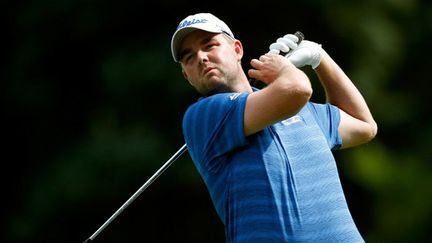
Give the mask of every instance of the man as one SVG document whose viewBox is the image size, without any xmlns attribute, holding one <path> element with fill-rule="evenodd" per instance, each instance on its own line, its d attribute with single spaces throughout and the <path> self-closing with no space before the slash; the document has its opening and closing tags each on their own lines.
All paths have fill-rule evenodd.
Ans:
<svg viewBox="0 0 432 243">
<path fill-rule="evenodd" d="M 332 149 L 352 147 L 370 141 L 377 134 L 377 126 L 362 96 L 350 80 L 318 43 L 304 40 L 299 44 L 296 35 L 286 35 L 270 46 L 271 52 L 251 61 L 252 69 L 247 72 L 249 76 L 265 83 L 267 87 L 257 90 L 251 86 L 241 64 L 243 49 L 241 42 L 235 38 L 228 26 L 214 15 L 207 13 L 199 13 L 185 18 L 179 25 L 172 38 L 171 47 L 173 59 L 181 64 L 183 75 L 203 97 L 189 107 L 184 116 L 183 131 L 190 155 L 209 191 L 216 210 L 225 227 L 226 242 L 363 242 L 350 213 L 343 193 Z M 328 103 L 318 104 L 309 101 L 312 94 L 312 87 L 306 74 L 297 68 L 308 65 L 314 69 L 325 89 Z M 281 51 L 288 52 L 287 58 L 276 54 Z"/>
</svg>

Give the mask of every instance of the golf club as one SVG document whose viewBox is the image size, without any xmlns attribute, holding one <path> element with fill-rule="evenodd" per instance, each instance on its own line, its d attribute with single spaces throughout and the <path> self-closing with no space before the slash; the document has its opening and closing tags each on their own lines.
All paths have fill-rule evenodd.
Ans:
<svg viewBox="0 0 432 243">
<path fill-rule="evenodd" d="M 93 241 L 113 220 L 131 204 L 142 192 L 160 176 L 170 165 L 184 153 L 187 149 L 187 145 L 185 143 L 170 159 L 165 162 L 162 167 L 158 170 L 130 197 L 112 216 L 97 230 L 87 239 L 83 242 L 86 243 Z"/>
</svg>

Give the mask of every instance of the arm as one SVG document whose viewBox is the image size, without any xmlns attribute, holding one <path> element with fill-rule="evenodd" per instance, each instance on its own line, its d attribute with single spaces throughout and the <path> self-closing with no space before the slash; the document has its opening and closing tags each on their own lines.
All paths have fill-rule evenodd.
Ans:
<svg viewBox="0 0 432 243">
<path fill-rule="evenodd" d="M 342 148 L 352 147 L 358 145 L 368 142 L 376 136 L 377 132 L 377 125 L 373 118 L 371 113 L 363 97 L 359 91 L 343 71 L 325 51 L 321 48 L 321 60 L 319 65 L 315 70 L 325 90 L 328 102 L 339 107 L 341 116 L 340 124 L 338 129 L 343 141 Z"/>
<path fill-rule="evenodd" d="M 244 129 L 246 136 L 257 132 L 272 124 L 290 117 L 296 114 L 306 103 L 310 99 L 312 92 L 311 84 L 305 73 L 298 69 L 288 60 L 280 55 L 271 54 L 267 54 L 251 61 L 251 66 L 256 69 L 249 70 L 249 76 L 260 80 L 268 85 L 261 90 L 250 94 L 247 99 L 244 115 Z"/>
</svg>

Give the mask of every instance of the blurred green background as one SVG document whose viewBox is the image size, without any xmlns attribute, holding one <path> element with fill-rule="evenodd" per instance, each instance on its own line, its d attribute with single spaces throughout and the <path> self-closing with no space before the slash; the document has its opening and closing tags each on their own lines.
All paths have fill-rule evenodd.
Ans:
<svg viewBox="0 0 432 243">
<path fill-rule="evenodd" d="M 432 21 L 432 2 L 424 0 L 366 0 L 354 1 L 338 0 L 202 2 L 164 0 L 160 1 L 49 0 L 31 1 L 0 2 L 2 35 L 1 96 L 3 100 L 3 139 L 1 221 L 0 242 L 82 242 L 94 232 L 173 154 L 184 144 L 181 129 L 182 114 L 199 96 L 182 76 L 179 67 L 172 59 L 169 47 L 171 36 L 180 20 L 194 12 L 211 12 L 223 19 L 243 43 L 245 51 L 244 68 L 249 69 L 249 60 L 267 51 L 268 45 L 282 35 L 301 30 L 309 40 L 318 41 L 349 75 L 364 95 L 379 125 L 379 132 L 376 139 L 364 146 L 335 152 L 346 196 L 355 221 L 367 242 L 431 242 L 432 210 L 432 180 L 430 84 Z M 223 227 L 216 215 L 206 189 L 196 171 L 188 154 L 184 154 L 111 224 L 96 238 L 94 242 L 224 242 Z M 323 92 L 313 72 L 305 70 L 311 77 L 314 88 L 314 101 L 323 101 Z"/>
</svg>

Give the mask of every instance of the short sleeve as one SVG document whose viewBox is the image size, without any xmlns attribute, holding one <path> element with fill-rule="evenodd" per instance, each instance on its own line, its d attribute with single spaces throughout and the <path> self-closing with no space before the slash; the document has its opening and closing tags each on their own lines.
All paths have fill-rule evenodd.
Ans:
<svg viewBox="0 0 432 243">
<path fill-rule="evenodd" d="M 190 155 L 197 166 L 199 170 L 211 171 L 220 169 L 223 164 L 222 156 L 239 147 L 248 144 L 244 132 L 244 111 L 248 94 L 246 93 L 222 93 L 201 99 L 197 102 L 189 107 L 186 112 L 183 119 L 183 132 Z"/>
<path fill-rule="evenodd" d="M 335 106 L 328 103 L 324 104 L 319 104 L 311 102 L 308 104 L 311 111 L 315 118 L 315 119 L 325 136 L 328 144 L 331 149 L 337 149 L 341 147 L 342 143 L 342 139 L 338 131 L 340 120 L 340 113 L 339 108 Z"/>
</svg>

